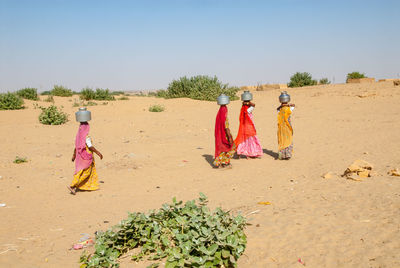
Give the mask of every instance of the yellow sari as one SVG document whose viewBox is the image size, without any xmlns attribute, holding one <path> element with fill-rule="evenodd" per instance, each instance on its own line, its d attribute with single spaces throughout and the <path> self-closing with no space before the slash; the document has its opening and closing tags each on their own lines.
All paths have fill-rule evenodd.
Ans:
<svg viewBox="0 0 400 268">
<path fill-rule="evenodd" d="M 91 165 L 87 168 L 83 170 L 81 170 L 77 173 L 75 174 L 72 182 L 70 186 L 83 191 L 91 191 L 98 190 L 99 188 L 98 175 L 96 171 L 94 157 Z M 91 154 L 93 153 L 86 147 L 86 151 Z"/>
<path fill-rule="evenodd" d="M 293 144 L 293 130 L 291 125 L 290 118 L 292 112 L 290 108 L 291 107 L 285 106 L 280 109 L 280 110 L 278 114 L 278 130 L 277 134 L 278 138 L 278 142 L 279 158 L 282 159 L 287 159 L 291 157 L 292 156 Z"/>
</svg>

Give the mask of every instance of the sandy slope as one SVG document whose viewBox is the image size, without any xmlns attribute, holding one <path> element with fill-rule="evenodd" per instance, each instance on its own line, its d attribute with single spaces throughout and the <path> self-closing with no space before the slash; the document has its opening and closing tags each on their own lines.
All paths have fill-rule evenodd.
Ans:
<svg viewBox="0 0 400 268">
<path fill-rule="evenodd" d="M 37 120 L 40 110 L 33 108 L 33 102 L 26 101 L 27 109 L 19 111 L 0 111 L 0 203 L 7 203 L 6 207 L 0 208 L 0 267 L 78 267 L 80 251 L 70 251 L 71 244 L 78 240 L 81 233 L 91 233 L 115 224 L 126 216 L 126 211 L 147 211 L 171 200 L 173 196 L 185 200 L 197 198 L 200 191 L 208 195 L 211 207 L 220 206 L 246 214 L 258 210 L 249 216 L 248 247 L 239 262 L 239 267 L 302 267 L 297 261 L 300 257 L 308 267 L 400 267 L 400 178 L 385 175 L 391 167 L 400 167 L 400 87 L 393 87 L 389 82 L 369 85 L 333 85 L 288 90 L 296 106 L 293 118 L 295 146 L 295 157 L 289 161 L 274 160 L 277 145 L 276 138 L 276 110 L 279 91 L 254 92 L 256 127 L 265 152 L 261 160 L 233 160 L 233 169 L 224 171 L 212 169 L 210 163 L 214 153 L 214 122 L 218 107 L 215 103 L 181 99 L 168 100 L 142 97 L 131 97 L 129 101 L 118 101 L 92 107 L 91 135 L 95 145 L 105 156 L 103 160 L 96 159 L 100 180 L 104 181 L 99 191 L 71 196 L 66 189 L 72 178 L 73 164 L 70 160 L 78 124 L 72 120 L 63 126 L 43 126 Z M 379 175 L 359 183 L 339 177 L 324 180 L 320 175 L 328 170 L 340 174 L 354 159 L 365 159 L 374 165 Z M 240 102 L 236 100 L 228 107 L 232 133 L 237 133 Z M 56 104 L 63 106 L 73 120 L 72 98 L 56 98 Z M 167 110 L 161 113 L 151 113 L 146 109 L 153 104 L 163 104 Z M 29 157 L 30 162 L 18 165 L 11 163 L 17 155 Z M 122 267 L 144 267 L 124 259 Z M 270 201 L 272 206 L 257 205 L 258 201 Z M 4 252 L 8 248 L 17 250 Z"/>
</svg>

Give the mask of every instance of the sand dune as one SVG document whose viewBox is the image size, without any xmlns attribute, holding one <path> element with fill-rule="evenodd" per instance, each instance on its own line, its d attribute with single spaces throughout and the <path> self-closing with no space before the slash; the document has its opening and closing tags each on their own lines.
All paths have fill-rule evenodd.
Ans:
<svg viewBox="0 0 400 268">
<path fill-rule="evenodd" d="M 38 122 L 39 109 L 34 109 L 34 102 L 25 101 L 27 109 L 16 111 L 0 111 L 0 138 L 1 142 L 0 165 L 0 203 L 6 203 L 6 207 L 0 207 L 0 267 L 77 267 L 81 251 L 69 251 L 70 246 L 79 239 L 82 232 L 92 234 L 97 230 L 103 230 L 125 218 L 128 211 L 145 211 L 159 207 L 174 196 L 181 200 L 196 199 L 200 191 L 208 195 L 212 207 L 220 206 L 247 214 L 260 210 L 248 216 L 251 226 L 247 227 L 248 242 L 246 251 L 239 261 L 239 267 L 300 267 L 299 258 L 309 267 L 400 267 L 400 178 L 387 175 L 388 170 L 400 167 L 400 87 L 389 83 L 333 85 L 288 89 L 296 108 L 293 116 L 294 136 L 294 157 L 289 161 L 275 160 L 277 146 L 276 129 L 276 109 L 279 90 L 253 92 L 256 108 L 254 112 L 257 131 L 265 153 L 261 159 L 232 161 L 233 169 L 224 171 L 212 169 L 210 165 L 214 152 L 214 124 L 218 107 L 216 103 L 181 99 L 168 100 L 143 97 L 132 97 L 127 101 L 118 101 L 92 107 L 91 135 L 95 145 L 104 155 L 104 160 L 95 159 L 100 179 L 104 181 L 99 191 L 71 196 L 65 186 L 71 182 L 74 168 L 71 158 L 77 126 L 73 114 L 76 109 L 72 106 L 74 98 L 55 98 L 57 106 L 63 105 L 71 120 L 67 124 L 59 126 L 45 126 Z M 340 175 L 355 159 L 363 159 L 373 164 L 377 174 L 360 182 L 349 180 L 336 175 L 327 180 L 320 176 L 328 171 Z M 228 106 L 231 130 L 236 136 L 241 101 L 234 101 Z M 147 108 L 153 104 L 163 104 L 167 109 L 160 113 L 150 113 Z M 12 162 L 17 155 L 27 157 L 30 162 L 17 165 Z M 124 259 L 121 267 L 146 267 Z M 272 205 L 257 205 L 258 201 L 270 201 Z"/>
</svg>

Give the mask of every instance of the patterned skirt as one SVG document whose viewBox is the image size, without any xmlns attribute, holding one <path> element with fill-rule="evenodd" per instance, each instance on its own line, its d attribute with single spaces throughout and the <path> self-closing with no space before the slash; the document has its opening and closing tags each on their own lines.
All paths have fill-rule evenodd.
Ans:
<svg viewBox="0 0 400 268">
<path fill-rule="evenodd" d="M 222 165 L 229 165 L 230 163 L 230 159 L 234 156 L 236 149 L 236 147 L 234 143 L 230 151 L 226 152 L 222 152 L 215 158 L 214 163 L 213 161 L 214 166 L 218 167 Z"/>
<path fill-rule="evenodd" d="M 244 155 L 250 157 L 258 157 L 262 156 L 263 152 L 263 151 L 258 138 L 257 136 L 253 136 L 251 137 L 250 137 L 243 142 L 238 145 L 237 150 L 237 154 L 240 155 Z"/>
<path fill-rule="evenodd" d="M 293 142 L 290 146 L 278 151 L 278 157 L 280 160 L 285 159 L 290 159 L 292 157 L 293 149 Z"/>
<path fill-rule="evenodd" d="M 99 188 L 98 176 L 96 170 L 94 160 L 91 165 L 91 166 L 86 169 L 80 171 L 76 174 L 75 174 L 72 182 L 70 186 L 80 190 L 87 191 L 91 191 L 98 190 Z"/>
</svg>

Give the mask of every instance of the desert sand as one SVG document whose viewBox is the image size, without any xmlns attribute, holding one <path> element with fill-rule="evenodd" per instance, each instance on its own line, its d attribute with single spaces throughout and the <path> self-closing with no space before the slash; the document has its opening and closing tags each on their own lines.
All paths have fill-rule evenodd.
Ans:
<svg viewBox="0 0 400 268">
<path fill-rule="evenodd" d="M 65 188 L 72 180 L 74 165 L 71 160 L 78 124 L 75 120 L 73 103 L 77 96 L 67 98 L 55 97 L 55 104 L 69 114 L 70 122 L 59 126 L 45 126 L 38 122 L 39 109 L 34 109 L 34 101 L 25 101 L 26 109 L 15 111 L 0 111 L 0 203 L 5 203 L 6 207 L 0 207 L 0 267 L 79 267 L 80 250 L 69 250 L 84 232 L 92 235 L 96 230 L 104 230 L 125 218 L 128 212 L 156 209 L 176 196 L 178 200 L 193 200 L 202 192 L 208 195 L 211 208 L 217 206 L 247 215 L 250 225 L 246 229 L 248 240 L 246 251 L 239 261 L 239 267 L 302 267 L 299 258 L 309 267 L 400 267 L 400 177 L 388 176 L 389 169 L 400 168 L 400 87 L 390 82 L 365 84 L 331 85 L 288 89 L 296 106 L 292 120 L 294 131 L 294 157 L 289 161 L 275 160 L 277 148 L 276 123 L 279 90 L 253 91 L 256 108 L 254 112 L 256 129 L 265 153 L 261 159 L 233 159 L 231 170 L 218 170 L 211 167 L 214 151 L 214 125 L 218 107 L 216 103 L 186 99 L 163 99 L 147 97 L 132 97 L 125 101 L 114 101 L 104 105 L 88 107 L 92 112 L 91 135 L 95 147 L 103 153 L 105 159 L 96 158 L 101 190 L 94 192 L 79 192 L 75 197 Z M 362 181 L 347 180 L 339 175 L 357 158 L 373 163 L 375 175 Z M 231 131 L 236 137 L 241 101 L 234 101 L 228 106 Z M 124 258 L 121 267 L 145 267 L 145 263 L 135 263 Z M 165 112 L 152 113 L 147 110 L 153 104 L 165 105 Z M 29 162 L 20 164 L 12 163 L 16 156 L 28 157 Z M 334 175 L 327 180 L 320 175 L 330 172 Z M 272 205 L 258 205 L 259 201 L 269 201 Z M 39 105 L 46 106 L 50 104 L 40 101 Z"/>
</svg>

